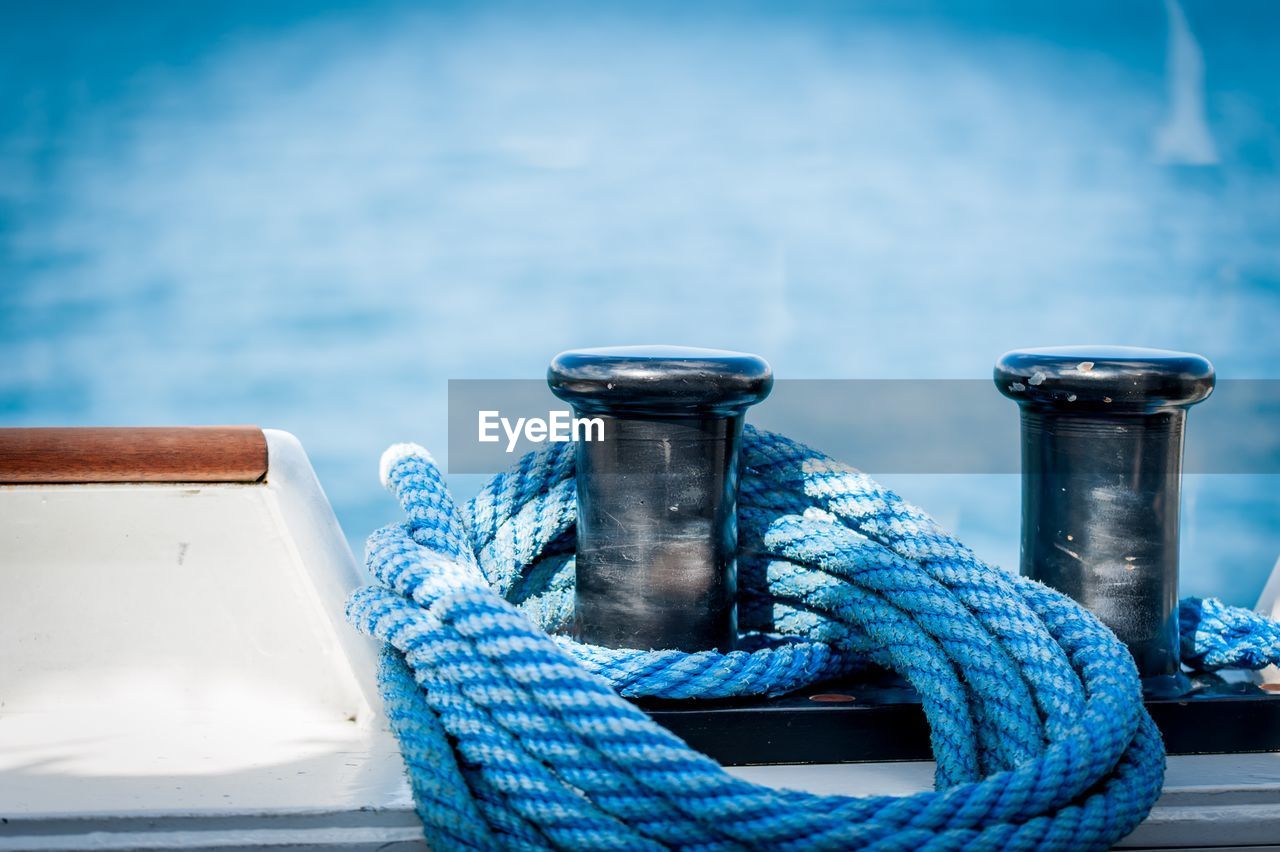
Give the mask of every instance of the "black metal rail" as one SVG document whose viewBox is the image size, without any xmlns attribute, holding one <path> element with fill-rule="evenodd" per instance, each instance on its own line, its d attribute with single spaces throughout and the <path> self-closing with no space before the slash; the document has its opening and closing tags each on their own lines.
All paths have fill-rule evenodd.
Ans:
<svg viewBox="0 0 1280 852">
<path fill-rule="evenodd" d="M 757 765 L 930 760 L 929 728 L 917 692 L 899 678 L 888 675 L 877 680 L 830 683 L 780 698 L 720 701 L 638 702 L 651 718 L 685 740 L 689 745 L 725 765 Z M 1270 692 L 1255 683 L 1228 682 L 1214 676 L 1198 676 L 1191 692 L 1175 699 L 1148 699 L 1146 705 L 1161 731 L 1169 754 L 1199 754 L 1280 751 L 1280 692 Z"/>
</svg>

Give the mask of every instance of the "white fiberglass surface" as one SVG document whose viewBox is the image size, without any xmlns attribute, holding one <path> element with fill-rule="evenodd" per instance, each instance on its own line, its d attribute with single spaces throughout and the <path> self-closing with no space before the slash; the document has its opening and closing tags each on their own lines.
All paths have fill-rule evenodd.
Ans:
<svg viewBox="0 0 1280 852">
<path fill-rule="evenodd" d="M 8 815 L 106 812 L 133 813 L 381 804 L 403 798 L 400 763 L 393 739 L 378 727 L 343 647 L 331 601 L 321 595 L 278 511 L 277 495 L 266 486 L 13 486 L 0 490 L 4 560 L 0 564 L 0 796 Z"/>
</svg>

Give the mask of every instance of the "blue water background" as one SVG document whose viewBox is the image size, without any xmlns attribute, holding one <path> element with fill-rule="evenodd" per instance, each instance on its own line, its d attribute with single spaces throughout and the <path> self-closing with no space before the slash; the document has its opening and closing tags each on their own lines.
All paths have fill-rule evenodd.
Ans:
<svg viewBox="0 0 1280 852">
<path fill-rule="evenodd" d="M 1029 345 L 1104 341 L 1186 349 L 1210 355 L 1224 378 L 1280 377 L 1280 5 L 1239 2 L 990 2 L 703 4 L 6 3 L 0 11 L 0 425 L 256 423 L 291 430 L 304 442 L 353 544 L 398 513 L 376 482 L 376 458 L 388 442 L 410 439 L 444 451 L 448 378 L 537 378 L 558 349 L 658 340 L 764 353 L 780 376 L 795 378 L 984 378 L 1002 350 Z M 1280 549 L 1280 501 L 1274 476 L 1197 476 L 1186 483 L 1183 590 L 1252 604 Z M 995 562 L 1017 564 L 1018 484 L 1015 476 L 891 476 L 891 481 Z"/>
</svg>

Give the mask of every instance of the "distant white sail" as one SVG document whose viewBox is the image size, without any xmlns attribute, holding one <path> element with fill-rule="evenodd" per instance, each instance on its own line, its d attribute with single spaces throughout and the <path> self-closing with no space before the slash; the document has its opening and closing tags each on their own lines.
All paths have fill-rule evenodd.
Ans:
<svg viewBox="0 0 1280 852">
<path fill-rule="evenodd" d="M 1155 155 L 1158 160 L 1170 163 L 1192 165 L 1207 165 L 1218 163 L 1218 154 L 1208 125 L 1205 107 L 1204 84 L 1205 72 L 1203 54 L 1178 0 L 1165 0 L 1168 21 L 1167 74 L 1169 101 L 1169 113 L 1165 123 L 1157 130 L 1155 138 Z"/>
</svg>

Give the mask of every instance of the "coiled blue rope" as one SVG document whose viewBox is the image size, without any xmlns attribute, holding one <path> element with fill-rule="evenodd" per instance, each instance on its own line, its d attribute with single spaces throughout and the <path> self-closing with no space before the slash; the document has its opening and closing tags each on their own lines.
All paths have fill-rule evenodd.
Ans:
<svg viewBox="0 0 1280 852">
<path fill-rule="evenodd" d="M 387 643 L 380 684 L 428 838 L 436 847 L 563 849 L 1104 848 L 1132 830 L 1156 801 L 1163 781 L 1164 747 L 1142 703 L 1137 671 L 1122 644 L 1085 609 L 1044 586 L 987 566 L 919 511 L 861 473 L 785 438 L 747 428 L 739 517 L 741 650 L 727 654 L 595 648 L 556 636 L 572 616 L 574 502 L 573 445 L 553 445 L 493 479 L 462 511 L 453 503 L 429 454 L 414 445 L 397 445 L 384 454 L 382 475 L 408 514 L 407 522 L 377 531 L 368 541 L 368 565 L 378 584 L 355 592 L 347 616 L 359 629 Z M 905 797 L 838 797 L 767 788 L 737 779 L 660 727 L 620 696 L 709 697 L 782 693 L 871 664 L 893 668 L 918 687 L 930 722 L 938 790 Z M 1205 648 L 1204 664 L 1278 657 L 1276 636 L 1244 656 L 1200 641 L 1193 626 L 1192 649 Z M 1198 605 L 1224 625 L 1233 611 L 1214 601 Z"/>
</svg>

